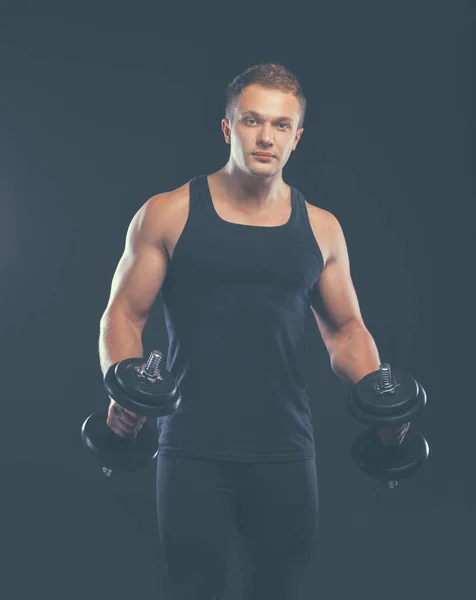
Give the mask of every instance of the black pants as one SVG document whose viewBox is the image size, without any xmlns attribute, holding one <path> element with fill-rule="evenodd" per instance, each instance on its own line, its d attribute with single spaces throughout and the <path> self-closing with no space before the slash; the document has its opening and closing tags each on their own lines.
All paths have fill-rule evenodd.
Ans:
<svg viewBox="0 0 476 600">
<path fill-rule="evenodd" d="M 318 497 L 316 467 L 314 459 L 280 463 L 239 463 L 163 456 L 159 455 L 157 469 L 157 501 L 159 532 L 169 592 L 169 600 L 222 600 L 227 573 L 232 526 L 236 524 L 251 566 L 251 589 L 246 590 L 245 600 L 306 600 L 312 596 L 302 595 L 318 527 Z"/>
</svg>

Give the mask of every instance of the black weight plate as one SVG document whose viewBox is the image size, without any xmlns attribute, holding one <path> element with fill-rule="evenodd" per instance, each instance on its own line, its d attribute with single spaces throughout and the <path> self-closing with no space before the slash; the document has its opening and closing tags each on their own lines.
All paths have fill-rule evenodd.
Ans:
<svg viewBox="0 0 476 600">
<path fill-rule="evenodd" d="M 401 373 L 395 370 L 392 374 L 400 385 L 394 394 L 385 393 L 379 396 L 372 388 L 372 386 L 379 383 L 380 378 L 379 371 L 372 372 L 366 376 L 354 386 L 353 392 L 355 397 L 355 402 L 359 404 L 363 410 L 373 414 L 387 416 L 397 414 L 408 410 L 415 402 L 416 397 L 418 393 L 418 385 L 414 378 L 407 374 Z"/>
<path fill-rule="evenodd" d="M 147 406 L 155 406 L 173 401 L 177 395 L 177 386 L 174 377 L 166 369 L 162 369 L 160 373 L 162 380 L 158 379 L 155 383 L 151 384 L 143 378 L 139 377 L 135 371 L 135 367 L 143 365 L 143 360 L 132 359 L 128 359 L 116 364 L 115 371 L 116 378 L 118 383 L 128 397 L 141 403 Z"/>
<path fill-rule="evenodd" d="M 164 400 L 160 403 L 145 404 L 134 398 L 129 397 L 117 380 L 115 372 L 116 366 L 121 363 L 117 363 L 108 369 L 104 378 L 104 384 L 109 396 L 115 400 L 122 407 L 140 416 L 150 416 L 154 417 L 167 415 L 173 413 L 178 407 L 181 401 L 181 397 L 179 389 L 177 387 L 177 394 L 166 401 Z M 137 359 L 131 359 L 137 363 Z"/>
<path fill-rule="evenodd" d="M 135 437 L 122 438 L 114 433 L 106 424 L 107 412 L 98 412 L 89 416 L 83 424 L 81 431 L 81 437 L 84 445 L 95 453 L 103 465 L 114 471 L 128 471 L 140 468 L 156 458 L 158 453 L 158 444 L 157 433 L 145 423 Z"/>
<path fill-rule="evenodd" d="M 418 382 L 416 382 L 418 391 L 417 396 L 413 404 L 401 413 L 388 415 L 379 415 L 365 410 L 355 401 L 355 397 L 351 390 L 348 396 L 348 407 L 350 412 L 358 421 L 371 426 L 380 428 L 397 426 L 408 422 L 414 420 L 425 406 L 427 399 L 426 392 Z"/>
<path fill-rule="evenodd" d="M 376 430 L 372 429 L 357 436 L 352 448 L 352 457 L 355 464 L 363 471 L 378 480 L 400 480 L 413 474 L 419 470 L 429 455 L 429 446 L 421 433 L 409 430 L 401 446 L 390 447 L 383 444 L 378 436 Z"/>
</svg>

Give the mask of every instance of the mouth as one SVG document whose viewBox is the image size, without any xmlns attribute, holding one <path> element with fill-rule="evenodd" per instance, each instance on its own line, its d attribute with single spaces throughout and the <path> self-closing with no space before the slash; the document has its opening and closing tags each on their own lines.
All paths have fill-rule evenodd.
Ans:
<svg viewBox="0 0 476 600">
<path fill-rule="evenodd" d="M 274 156 L 270 154 L 254 153 L 253 152 L 253 156 L 260 160 L 270 160 L 274 158 Z"/>
</svg>

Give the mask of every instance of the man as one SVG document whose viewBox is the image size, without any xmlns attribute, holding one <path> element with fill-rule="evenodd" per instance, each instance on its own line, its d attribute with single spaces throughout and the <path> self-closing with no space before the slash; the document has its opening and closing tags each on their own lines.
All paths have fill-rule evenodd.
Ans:
<svg viewBox="0 0 476 600">
<path fill-rule="evenodd" d="M 297 79 L 283 66 L 268 64 L 252 67 L 231 82 L 222 130 L 231 153 L 227 164 L 213 175 L 196 177 L 179 189 L 152 197 L 135 215 L 128 230 L 124 254 L 114 275 L 109 302 L 101 321 L 100 357 L 103 374 L 115 362 L 143 355 L 141 336 L 154 300 L 161 290 L 169 341 L 167 366 L 179 384 L 183 400 L 175 413 L 158 419 L 159 451 L 157 474 L 157 504 L 160 536 L 172 599 L 219 599 L 223 593 L 232 524 L 236 522 L 252 566 L 250 594 L 256 599 L 297 600 L 303 597 L 304 577 L 317 532 L 318 502 L 314 439 L 306 387 L 297 358 L 306 313 L 311 306 L 335 373 L 351 386 L 380 365 L 377 347 L 364 323 L 352 282 L 344 234 L 333 214 L 307 203 L 299 191 L 283 182 L 282 170 L 302 137 L 306 103 Z M 122 408 L 111 399 L 107 425 L 121 437 L 137 432 L 145 420 Z M 379 432 L 385 443 L 400 444 L 406 432 L 407 427 Z"/>
</svg>

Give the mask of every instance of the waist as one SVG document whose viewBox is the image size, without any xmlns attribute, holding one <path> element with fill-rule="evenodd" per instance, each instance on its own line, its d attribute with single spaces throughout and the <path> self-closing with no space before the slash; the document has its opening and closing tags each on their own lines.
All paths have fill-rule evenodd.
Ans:
<svg viewBox="0 0 476 600">
<path fill-rule="evenodd" d="M 191 387 L 186 380 L 181 387 L 182 399 L 178 408 L 173 414 L 158 418 L 159 444 L 165 451 L 194 452 L 217 458 L 221 456 L 228 460 L 257 460 L 280 457 L 284 460 L 302 457 L 311 458 L 314 454 L 314 440 L 311 411 L 306 393 L 298 388 L 292 391 L 277 393 L 258 387 L 244 392 L 243 385 L 225 389 L 215 385 L 208 389 L 199 386 Z"/>
</svg>

